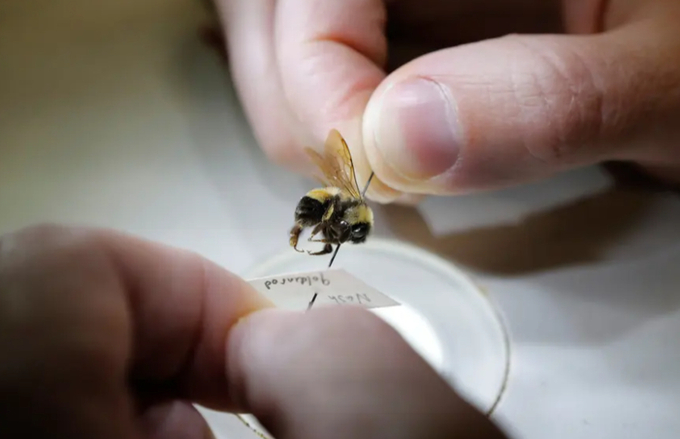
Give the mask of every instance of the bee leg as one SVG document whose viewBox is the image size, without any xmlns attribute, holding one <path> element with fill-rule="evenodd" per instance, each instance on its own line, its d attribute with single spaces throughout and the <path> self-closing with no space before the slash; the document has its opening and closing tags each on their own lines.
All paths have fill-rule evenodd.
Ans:
<svg viewBox="0 0 680 439">
<path fill-rule="evenodd" d="M 323 216 L 321 221 L 322 223 L 326 222 L 330 219 L 333 214 L 335 210 L 335 208 L 334 204 L 331 204 L 327 209 Z"/>
<path fill-rule="evenodd" d="M 297 247 L 299 237 L 303 229 L 299 224 L 295 224 L 291 230 L 290 233 L 289 244 L 298 252 L 303 252 L 303 250 L 299 250 Z"/>
<path fill-rule="evenodd" d="M 326 238 L 322 238 L 320 239 L 310 239 L 307 241 L 312 242 L 329 243 L 329 242 Z"/>
<path fill-rule="evenodd" d="M 313 252 L 307 251 L 309 255 L 323 255 L 331 253 L 333 251 L 333 247 L 330 243 L 326 243 L 323 250 L 317 252 Z"/>
<path fill-rule="evenodd" d="M 311 235 L 308 239 L 309 242 L 321 242 L 323 241 L 315 240 L 313 239 L 315 235 L 316 235 L 321 232 L 324 225 L 323 223 L 319 223 L 319 224 L 315 226 L 311 233 Z"/>
</svg>

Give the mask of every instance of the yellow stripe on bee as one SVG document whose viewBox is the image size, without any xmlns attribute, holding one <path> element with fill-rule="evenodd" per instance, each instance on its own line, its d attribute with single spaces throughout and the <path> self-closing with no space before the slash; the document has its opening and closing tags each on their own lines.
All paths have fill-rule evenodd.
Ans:
<svg viewBox="0 0 680 439">
<path fill-rule="evenodd" d="M 332 187 L 328 188 L 324 188 L 314 189 L 308 192 L 306 196 L 317 200 L 321 202 L 324 202 L 330 198 L 339 194 L 340 190 L 337 188 Z"/>
</svg>

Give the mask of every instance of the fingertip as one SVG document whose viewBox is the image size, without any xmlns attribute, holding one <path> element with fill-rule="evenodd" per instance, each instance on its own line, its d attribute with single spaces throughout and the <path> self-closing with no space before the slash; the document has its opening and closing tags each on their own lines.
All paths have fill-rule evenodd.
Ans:
<svg viewBox="0 0 680 439">
<path fill-rule="evenodd" d="M 225 272 L 230 276 L 232 281 L 238 284 L 236 287 L 239 291 L 239 296 L 243 298 L 246 303 L 238 319 L 240 320 L 246 317 L 251 313 L 277 307 L 273 301 L 253 287 L 248 281 L 239 276 L 230 272 Z M 221 267 L 215 266 L 216 269 L 223 270 Z"/>
<path fill-rule="evenodd" d="M 372 180 L 371 184 L 366 193 L 366 198 L 379 204 L 388 204 L 398 200 L 402 195 L 400 192 L 385 184 L 376 174 Z"/>
<path fill-rule="evenodd" d="M 374 202 L 381 204 L 389 204 L 403 194 L 383 181 L 376 173 L 371 179 L 371 174 L 374 170 L 367 159 L 364 144 L 363 128 L 362 125 L 363 115 L 359 115 L 346 120 L 337 122 L 333 125 L 325 124 L 323 130 L 325 136 L 331 128 L 338 130 L 347 143 L 351 153 L 355 173 L 359 190 L 365 190 L 367 183 L 366 198 Z"/>
<path fill-rule="evenodd" d="M 252 413 L 254 401 L 259 401 L 259 397 L 251 392 L 256 387 L 252 386 L 252 381 L 266 380 L 268 375 L 262 366 L 267 364 L 268 360 L 274 360 L 275 356 L 272 347 L 280 344 L 280 337 L 288 332 L 286 327 L 292 324 L 301 312 L 270 308 L 266 308 L 244 315 L 232 326 L 226 339 L 225 354 L 225 375 L 227 380 L 230 400 L 238 409 Z"/>
<path fill-rule="evenodd" d="M 267 336 L 273 336 L 278 334 L 279 326 L 285 323 L 300 312 L 293 311 L 275 308 L 263 308 L 244 315 L 237 320 L 230 330 L 228 338 L 228 351 L 234 350 L 239 353 L 246 339 L 250 340 L 254 337 L 258 343 L 260 335 Z M 238 355 L 231 358 L 237 359 Z M 272 332 L 272 328 L 277 330 Z"/>
<path fill-rule="evenodd" d="M 458 116 L 458 105 L 449 87 L 419 73 L 407 73 L 411 66 L 393 73 L 375 92 L 368 103 L 363 121 L 364 141 L 367 159 L 379 177 L 390 186 L 402 192 L 420 195 L 437 194 L 440 188 L 434 181 L 449 173 L 458 163 L 464 138 L 464 132 Z"/>
</svg>

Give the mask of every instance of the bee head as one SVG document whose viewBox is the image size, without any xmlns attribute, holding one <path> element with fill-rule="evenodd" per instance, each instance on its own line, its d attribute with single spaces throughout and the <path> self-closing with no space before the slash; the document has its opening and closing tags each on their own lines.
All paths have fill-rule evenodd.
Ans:
<svg viewBox="0 0 680 439">
<path fill-rule="evenodd" d="M 373 212 L 367 204 L 362 203 L 348 209 L 345 216 L 345 221 L 348 228 L 348 240 L 356 244 L 365 242 L 369 234 L 370 234 L 373 223 Z"/>
<path fill-rule="evenodd" d="M 356 244 L 365 242 L 370 232 L 371 226 L 369 223 L 358 223 L 352 225 L 351 228 L 350 236 L 349 240 Z"/>
</svg>

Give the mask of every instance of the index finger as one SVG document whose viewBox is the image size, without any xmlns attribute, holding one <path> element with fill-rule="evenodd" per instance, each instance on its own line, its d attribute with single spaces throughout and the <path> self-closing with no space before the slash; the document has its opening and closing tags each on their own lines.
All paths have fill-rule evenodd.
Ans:
<svg viewBox="0 0 680 439">
<path fill-rule="evenodd" d="M 386 11 L 382 0 L 281 0 L 278 5 L 276 21 L 277 56 L 284 93 L 291 108 L 303 125 L 312 130 L 312 136 L 320 146 L 331 128 L 337 128 L 345 138 L 351 150 L 359 182 L 366 182 L 372 171 L 363 149 L 362 123 L 364 110 L 373 92 L 385 77 L 384 66 L 387 55 L 387 42 L 384 33 Z M 368 193 L 372 198 L 387 202 L 395 199 L 401 194 L 374 178 Z"/>
<path fill-rule="evenodd" d="M 205 405 L 231 407 L 233 401 L 227 401 L 228 389 L 225 373 L 225 350 L 229 331 L 238 320 L 255 311 L 273 306 L 269 300 L 259 294 L 244 280 L 214 263 L 191 252 L 111 232 L 104 235 L 104 240 L 126 283 L 128 296 L 133 305 L 136 344 L 134 354 L 135 364 L 134 377 L 140 380 L 159 381 L 165 379 L 178 384 L 177 392 Z"/>
<path fill-rule="evenodd" d="M 20 285 L 21 301 L 33 303 L 36 321 L 45 329 L 37 332 L 47 335 L 55 328 L 62 328 L 61 338 L 71 340 L 66 333 L 88 334 L 88 346 L 99 352 L 106 369 L 120 375 L 139 389 L 148 390 L 150 398 L 163 397 L 187 399 L 212 407 L 232 408 L 225 374 L 226 346 L 229 330 L 239 319 L 252 312 L 272 306 L 271 302 L 252 289 L 247 282 L 197 254 L 110 230 L 43 225 L 24 229 L 0 239 L 0 274 L 4 274 L 7 285 Z M 63 361 L 75 361 L 64 354 Z"/>
</svg>

